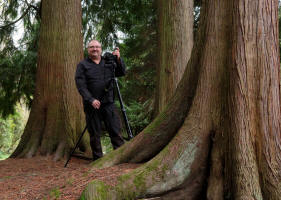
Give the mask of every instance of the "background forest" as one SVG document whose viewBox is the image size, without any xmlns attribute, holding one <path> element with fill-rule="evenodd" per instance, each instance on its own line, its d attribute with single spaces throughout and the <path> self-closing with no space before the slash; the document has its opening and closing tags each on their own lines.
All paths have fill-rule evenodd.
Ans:
<svg viewBox="0 0 281 200">
<path fill-rule="evenodd" d="M 128 72 L 126 77 L 119 80 L 123 97 L 126 107 L 129 120 L 134 134 L 139 133 L 142 129 L 148 125 L 155 115 L 154 110 L 154 98 L 157 66 L 156 62 L 158 50 L 157 43 L 157 33 L 156 2 L 152 0 L 130 0 L 122 1 L 118 0 L 96 1 L 82 0 L 83 20 L 83 42 L 85 46 L 90 39 L 96 38 L 102 42 L 104 52 L 109 51 L 118 46 L 121 50 L 122 56 L 125 60 Z M 34 1 L 19 0 L 15 1 L 1 1 L 0 6 L 1 13 L 0 30 L 0 123 L 0 160 L 8 157 L 13 151 L 17 145 L 24 128 L 32 101 L 35 88 L 35 80 L 38 42 L 40 22 L 40 1 Z M 196 29 L 200 11 L 200 2 L 195 3 L 195 22 L 194 31 Z M 279 13 L 279 25 L 281 21 L 281 17 Z M 109 143 L 105 137 L 105 144 Z"/>
</svg>

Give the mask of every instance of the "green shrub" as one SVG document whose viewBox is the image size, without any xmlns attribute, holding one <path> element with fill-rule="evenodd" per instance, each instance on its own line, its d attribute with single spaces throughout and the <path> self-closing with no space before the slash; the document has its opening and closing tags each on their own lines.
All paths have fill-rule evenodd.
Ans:
<svg viewBox="0 0 281 200">
<path fill-rule="evenodd" d="M 133 101 L 128 104 L 128 106 L 124 105 L 126 110 L 126 112 L 128 119 L 133 135 L 137 135 L 139 133 L 151 122 L 152 118 L 153 107 L 151 101 L 151 99 L 150 99 L 143 103 L 140 103 L 136 101 Z M 126 131 L 126 128 L 124 123 L 123 124 L 123 132 L 127 132 Z M 119 107 L 119 111 L 120 110 L 120 106 L 118 101 L 117 106 Z M 122 116 L 121 111 L 118 112 L 120 112 L 120 117 Z M 123 117 L 122 119 L 123 123 L 124 121 Z M 127 136 L 127 134 L 125 133 L 124 134 Z"/>
<path fill-rule="evenodd" d="M 14 151 L 18 144 L 26 123 L 26 118 L 23 113 L 23 109 L 18 106 L 17 105 L 17 110 L 15 114 L 11 115 L 9 115 L 4 119 L 5 118 L 0 118 L 0 159 L 4 159 L 6 158 Z"/>
</svg>

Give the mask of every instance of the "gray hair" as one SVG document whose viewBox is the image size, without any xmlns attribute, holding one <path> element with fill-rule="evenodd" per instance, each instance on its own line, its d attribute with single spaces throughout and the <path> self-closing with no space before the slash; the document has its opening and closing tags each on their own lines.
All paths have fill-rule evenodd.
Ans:
<svg viewBox="0 0 281 200">
<path fill-rule="evenodd" d="M 89 41 L 87 45 L 87 49 L 88 48 L 90 43 L 94 41 L 98 42 L 101 46 L 102 46 L 100 42 L 98 40 L 94 39 L 93 39 Z"/>
</svg>

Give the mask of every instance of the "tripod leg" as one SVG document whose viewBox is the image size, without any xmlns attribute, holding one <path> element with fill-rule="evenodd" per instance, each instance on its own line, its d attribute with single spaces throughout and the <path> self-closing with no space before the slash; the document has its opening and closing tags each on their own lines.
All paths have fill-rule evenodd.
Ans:
<svg viewBox="0 0 281 200">
<path fill-rule="evenodd" d="M 124 107 L 122 98 L 119 87 L 117 78 L 114 78 L 114 83 L 118 93 L 118 98 L 120 103 L 121 109 L 123 116 L 127 131 L 128 137 L 129 140 L 133 138 L 132 132 L 130 127 L 128 119 L 126 113 L 125 107 Z"/>
<path fill-rule="evenodd" d="M 74 152 L 78 146 L 83 136 L 87 129 L 87 127 L 86 125 L 78 140 L 76 144 L 74 149 L 72 150 L 71 154 L 70 154 L 68 159 L 64 166 L 65 167 L 67 167 L 67 165 L 71 158 Z"/>
</svg>

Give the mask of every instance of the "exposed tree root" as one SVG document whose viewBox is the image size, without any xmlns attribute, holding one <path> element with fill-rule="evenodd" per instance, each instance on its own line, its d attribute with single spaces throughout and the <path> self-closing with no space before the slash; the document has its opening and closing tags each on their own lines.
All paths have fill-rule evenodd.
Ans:
<svg viewBox="0 0 281 200">
<path fill-rule="evenodd" d="M 202 193 L 202 186 L 206 177 L 202 176 L 207 170 L 207 164 L 210 141 L 209 136 L 211 123 L 205 120 L 200 117 L 195 120 L 196 116 L 194 116 L 187 119 L 177 135 L 158 155 L 147 163 L 127 174 L 120 176 L 115 186 L 110 186 L 98 181 L 94 181 L 88 185 L 82 195 L 86 199 L 133 199 L 145 197 L 150 197 L 162 195 L 168 191 L 173 190 L 187 188 L 190 190 L 190 194 L 185 195 L 198 196 Z"/>
<path fill-rule="evenodd" d="M 181 83 L 175 95 L 175 98 L 173 98 L 165 110 L 146 128 L 131 141 L 127 143 L 115 151 L 111 152 L 101 159 L 94 163 L 95 167 L 107 167 L 118 164 L 126 162 L 131 162 L 135 163 L 144 162 L 150 159 L 159 153 L 169 142 L 174 136 L 178 130 L 181 126 L 185 118 L 186 114 L 190 108 L 194 91 L 194 87 L 197 77 L 195 68 L 191 71 L 187 70 L 189 72 L 189 76 Z M 144 148 L 144 146 L 150 146 L 150 148 Z M 187 85 L 189 87 L 184 87 L 183 85 Z M 193 84 L 193 87 L 189 86 Z"/>
<path fill-rule="evenodd" d="M 23 134 L 20 142 L 18 146 L 11 156 L 12 158 L 19 157 L 23 157 L 30 158 L 37 154 L 44 155 L 54 155 L 54 161 L 59 160 L 69 155 L 70 147 L 74 145 L 71 138 L 68 134 L 75 132 L 71 131 L 69 133 L 61 131 L 70 129 L 65 126 L 71 126 L 70 124 L 66 125 L 68 121 L 63 120 L 62 112 L 58 112 L 57 108 L 55 114 L 51 113 L 44 109 L 40 108 L 41 109 L 37 108 L 32 110 L 27 125 Z M 40 104 L 35 105 L 38 107 Z M 33 111 L 36 110 L 36 113 Z"/>
</svg>

